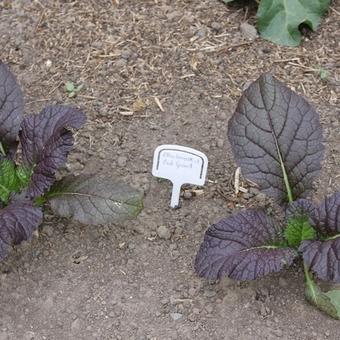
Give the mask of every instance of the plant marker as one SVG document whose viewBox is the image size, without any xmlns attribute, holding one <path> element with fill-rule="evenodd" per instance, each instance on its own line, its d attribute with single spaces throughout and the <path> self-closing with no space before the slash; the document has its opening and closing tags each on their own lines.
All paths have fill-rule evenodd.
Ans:
<svg viewBox="0 0 340 340">
<path fill-rule="evenodd" d="M 161 145 L 156 148 L 154 155 L 152 172 L 153 176 L 170 180 L 173 185 L 170 207 L 175 208 L 179 206 L 180 189 L 183 184 L 191 184 L 203 186 L 205 182 L 208 164 L 208 159 L 206 155 L 199 151 L 191 148 L 178 145 Z"/>
</svg>

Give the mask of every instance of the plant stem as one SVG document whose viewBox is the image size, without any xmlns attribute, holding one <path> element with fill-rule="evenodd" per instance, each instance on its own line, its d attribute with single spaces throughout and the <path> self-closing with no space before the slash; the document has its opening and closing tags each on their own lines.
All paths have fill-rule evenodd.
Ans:
<svg viewBox="0 0 340 340">
<path fill-rule="evenodd" d="M 1 142 L 0 143 L 0 153 L 4 156 L 6 156 L 6 153 L 3 146 Z"/>
<path fill-rule="evenodd" d="M 278 153 L 280 164 L 283 175 L 284 183 L 287 191 L 288 201 L 290 203 L 294 201 L 294 200 L 291 188 L 289 182 L 288 176 L 286 170 L 281 153 L 278 142 L 275 136 L 274 137 L 275 145 Z"/>
<path fill-rule="evenodd" d="M 326 238 L 325 241 L 330 240 L 332 240 L 340 237 L 340 234 L 336 234 L 338 235 L 335 235 L 331 237 Z"/>
<path fill-rule="evenodd" d="M 304 264 L 304 272 L 306 283 L 307 287 L 308 286 L 311 293 L 311 297 L 314 302 L 316 303 L 317 299 L 317 293 L 316 293 L 314 288 L 315 284 L 313 280 L 310 275 L 309 271 L 305 263 Z"/>
<path fill-rule="evenodd" d="M 294 200 L 292 192 L 290 186 L 287 173 L 284 165 L 280 151 L 278 153 L 279 155 L 280 163 L 283 175 L 283 177 L 285 185 L 287 192 L 288 199 L 289 203 L 293 202 Z M 277 147 L 279 151 L 278 144 L 277 146 Z"/>
</svg>

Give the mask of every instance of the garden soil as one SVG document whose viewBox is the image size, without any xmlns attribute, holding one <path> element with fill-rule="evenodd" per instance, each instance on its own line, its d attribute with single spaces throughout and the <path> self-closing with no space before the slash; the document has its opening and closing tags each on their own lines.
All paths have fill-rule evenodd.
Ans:
<svg viewBox="0 0 340 340">
<path fill-rule="evenodd" d="M 229 340 L 278 339 L 305 340 L 340 339 L 340 324 L 312 307 L 304 299 L 303 274 L 298 264 L 280 275 L 272 275 L 255 282 L 241 284 L 228 279 L 213 283 L 197 277 L 193 268 L 194 258 L 208 225 L 243 207 L 268 204 L 267 200 L 257 189 L 241 179 L 242 192 L 236 195 L 233 186 L 235 167 L 227 137 L 227 125 L 243 89 L 263 72 L 269 71 L 311 102 L 320 114 L 326 148 L 324 170 L 314 195 L 315 200 L 340 189 L 340 114 L 339 110 L 340 60 L 340 2 L 334 1 L 317 32 L 306 32 L 300 47 L 282 47 L 259 38 L 254 30 L 256 9 L 250 5 L 226 7 L 221 1 L 165 0 L 6 0 L 0 2 L 0 58 L 10 65 L 25 93 L 26 113 L 39 112 L 47 103 L 66 103 L 80 107 L 87 113 L 88 121 L 84 128 L 76 134 L 76 144 L 64 173 L 89 173 L 123 179 L 145 193 L 144 209 L 137 219 L 119 225 L 87 226 L 56 217 L 48 210 L 44 222 L 32 240 L 14 248 L 0 267 L 0 340 L 75 340 L 79 339 L 162 340 Z M 170 182 L 158 180 L 151 175 L 153 151 L 159 144 L 174 143 L 192 147 L 205 152 L 209 159 L 208 180 L 203 188 L 187 186 L 182 190 L 181 207 L 175 210 L 169 208 L 171 188 Z M 84 86 L 70 99 L 65 89 L 66 80 Z"/>
</svg>

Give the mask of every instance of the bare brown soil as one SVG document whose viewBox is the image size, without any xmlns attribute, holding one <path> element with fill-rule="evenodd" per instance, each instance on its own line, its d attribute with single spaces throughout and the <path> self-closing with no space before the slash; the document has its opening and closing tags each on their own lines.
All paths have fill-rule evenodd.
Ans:
<svg viewBox="0 0 340 340">
<path fill-rule="evenodd" d="M 278 46 L 259 38 L 249 41 L 241 34 L 239 26 L 244 21 L 254 24 L 254 8 L 225 7 L 220 1 L 166 0 L 74 0 L 0 0 L 0 58 L 10 64 L 25 92 L 27 112 L 37 112 L 48 102 L 66 102 L 80 107 L 88 114 L 88 123 L 77 135 L 77 143 L 66 170 L 70 172 L 97 172 L 104 175 L 121 176 L 145 192 L 145 209 L 136 220 L 118 226 L 110 225 L 98 227 L 85 226 L 47 215 L 37 238 L 14 249 L 0 267 L 0 340 L 56 340 L 79 339 L 164 340 L 226 340 L 281 339 L 302 340 L 340 339 L 339 322 L 331 319 L 310 306 L 303 298 L 303 273 L 297 268 L 255 282 L 240 284 L 227 280 L 213 284 L 198 278 L 193 271 L 193 261 L 206 228 L 221 217 L 244 206 L 257 204 L 263 197 L 253 192 L 234 195 L 232 183 L 235 167 L 226 135 L 227 124 L 244 86 L 265 71 L 270 71 L 311 101 L 320 113 L 327 150 L 324 170 L 315 199 L 340 189 L 340 114 L 339 110 L 340 60 L 340 4 L 336 0 L 317 32 L 309 35 L 298 49 Z M 208 182 L 200 196 L 189 187 L 179 210 L 169 209 L 170 184 L 153 178 L 150 173 L 153 150 L 163 143 L 177 143 L 203 150 L 209 158 Z M 68 98 L 64 85 L 67 79 L 84 86 L 76 98 Z M 329 78 L 320 80 L 319 67 L 329 71 Z M 166 226 L 170 235 L 157 233 L 158 226 Z"/>
</svg>

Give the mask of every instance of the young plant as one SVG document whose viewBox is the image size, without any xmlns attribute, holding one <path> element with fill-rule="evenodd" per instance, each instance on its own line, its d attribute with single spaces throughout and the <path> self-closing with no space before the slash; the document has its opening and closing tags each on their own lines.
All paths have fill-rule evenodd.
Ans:
<svg viewBox="0 0 340 340">
<path fill-rule="evenodd" d="M 84 84 L 79 84 L 81 85 L 75 86 L 75 84 L 71 81 L 67 81 L 65 84 L 65 89 L 67 93 L 69 98 L 73 98 L 76 97 L 78 92 L 83 88 Z"/>
<path fill-rule="evenodd" d="M 82 223 L 95 224 L 116 223 L 135 216 L 139 213 L 142 207 L 142 195 L 127 185 L 107 178 L 101 178 L 96 175 L 67 176 L 56 182 L 55 173 L 67 162 L 67 157 L 73 146 L 74 138 L 71 130 L 79 129 L 85 122 L 86 118 L 85 114 L 76 108 L 60 105 L 53 105 L 45 107 L 39 114 L 22 116 L 24 106 L 22 93 L 13 75 L 5 64 L 0 61 L 0 261 L 5 257 L 10 246 L 30 238 L 43 219 L 42 207 L 45 202 L 49 202 L 53 211 L 58 214 L 65 217 L 71 217 Z M 17 152 L 20 144 L 22 152 Z M 20 164 L 16 161 L 21 158 Z"/>
<path fill-rule="evenodd" d="M 278 44 L 290 46 L 298 46 L 301 41 L 300 25 L 304 24 L 314 31 L 316 30 L 321 21 L 322 17 L 330 5 L 331 0 L 256 0 L 259 4 L 257 15 L 257 26 L 260 33 L 263 38 Z M 225 3 L 229 3 L 237 0 L 221 0 Z"/>
<path fill-rule="evenodd" d="M 264 209 L 246 209 L 225 218 L 208 228 L 196 258 L 195 269 L 200 276 L 215 280 L 225 276 L 242 281 L 253 280 L 268 274 L 281 271 L 299 257 L 303 260 L 306 283 L 306 298 L 319 308 L 335 318 L 340 318 L 340 290 L 322 291 L 313 280 L 313 275 L 322 280 L 340 283 L 340 191 L 329 197 L 318 206 L 305 198 L 311 191 L 313 182 L 320 173 L 324 149 L 322 142 L 322 132 L 318 114 L 307 101 L 269 74 L 264 74 L 244 91 L 236 110 L 229 122 L 228 136 L 237 165 L 241 167 L 244 176 L 258 184 L 261 190 L 280 204 L 285 211 L 285 223 L 281 223 L 273 217 L 267 215 Z"/>
</svg>

